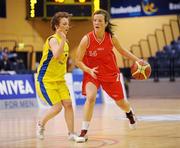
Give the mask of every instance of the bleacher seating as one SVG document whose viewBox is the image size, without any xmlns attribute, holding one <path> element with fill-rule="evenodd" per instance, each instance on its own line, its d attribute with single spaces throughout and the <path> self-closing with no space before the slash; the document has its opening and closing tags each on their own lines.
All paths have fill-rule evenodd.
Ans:
<svg viewBox="0 0 180 148">
<path fill-rule="evenodd" d="M 157 51 L 154 57 L 150 57 L 148 58 L 148 62 L 149 62 L 152 68 L 152 75 L 154 78 L 159 77 L 170 77 L 170 81 L 171 80 L 173 81 L 175 77 L 179 77 L 180 75 L 180 36 L 177 41 L 172 41 L 170 45 L 164 46 L 163 50 L 159 51 Z"/>
</svg>

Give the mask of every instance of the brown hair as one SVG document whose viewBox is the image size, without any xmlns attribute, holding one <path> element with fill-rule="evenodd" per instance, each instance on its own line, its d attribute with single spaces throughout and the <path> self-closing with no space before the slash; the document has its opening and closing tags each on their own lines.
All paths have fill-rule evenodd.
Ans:
<svg viewBox="0 0 180 148">
<path fill-rule="evenodd" d="M 59 25 L 59 20 L 60 22 L 61 18 L 68 18 L 69 20 L 69 16 L 70 17 L 73 15 L 66 12 L 58 12 L 56 13 L 55 14 L 52 18 L 51 21 L 51 27 L 53 31 L 57 31 L 56 30 L 55 26 L 58 25 Z"/>
<path fill-rule="evenodd" d="M 93 16 L 97 14 L 101 14 L 104 15 L 105 20 L 105 24 L 107 21 L 108 24 L 105 29 L 105 31 L 111 34 L 111 36 L 114 34 L 112 30 L 112 27 L 115 26 L 115 25 L 110 22 L 110 17 L 109 13 L 105 10 L 101 9 L 98 10 L 93 13 Z"/>
</svg>

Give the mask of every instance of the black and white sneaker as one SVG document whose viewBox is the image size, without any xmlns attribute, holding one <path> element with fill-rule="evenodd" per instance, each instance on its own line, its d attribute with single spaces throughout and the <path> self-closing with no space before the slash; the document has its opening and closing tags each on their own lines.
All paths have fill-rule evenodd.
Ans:
<svg viewBox="0 0 180 148">
<path fill-rule="evenodd" d="M 129 125 L 130 129 L 136 129 L 137 125 L 137 120 L 135 115 L 131 109 L 129 113 L 126 113 L 126 116 L 129 120 Z"/>
</svg>

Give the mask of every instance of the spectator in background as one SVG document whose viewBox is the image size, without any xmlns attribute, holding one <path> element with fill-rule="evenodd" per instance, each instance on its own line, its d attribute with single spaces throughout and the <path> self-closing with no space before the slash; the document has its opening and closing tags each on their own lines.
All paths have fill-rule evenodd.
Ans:
<svg viewBox="0 0 180 148">
<path fill-rule="evenodd" d="M 0 61 L 2 58 L 2 47 L 0 47 Z"/>
<path fill-rule="evenodd" d="M 0 60 L 4 59 L 3 58 L 3 54 L 5 53 L 8 54 L 9 53 L 9 49 L 6 47 L 2 48 L 1 46 L 0 48 Z"/>
<path fill-rule="evenodd" d="M 12 65 L 11 61 L 9 59 L 9 50 L 6 46 L 2 51 L 1 55 L 0 66 L 0 70 L 3 71 L 3 70 L 6 71 L 12 70 L 11 64 Z"/>
</svg>

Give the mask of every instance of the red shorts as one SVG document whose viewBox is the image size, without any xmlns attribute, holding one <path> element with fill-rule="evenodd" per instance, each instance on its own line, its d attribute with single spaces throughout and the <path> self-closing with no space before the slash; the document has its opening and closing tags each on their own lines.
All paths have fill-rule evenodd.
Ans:
<svg viewBox="0 0 180 148">
<path fill-rule="evenodd" d="M 86 88 L 85 90 L 86 85 L 88 82 L 92 82 L 95 86 L 96 84 L 97 90 L 100 86 L 101 85 L 103 89 L 110 97 L 116 101 L 118 101 L 122 99 L 124 99 L 124 97 L 122 85 L 120 81 L 121 80 L 111 82 L 107 82 L 101 81 L 90 76 L 88 76 L 83 79 L 82 90 L 82 94 L 85 95 L 86 95 Z"/>
</svg>

